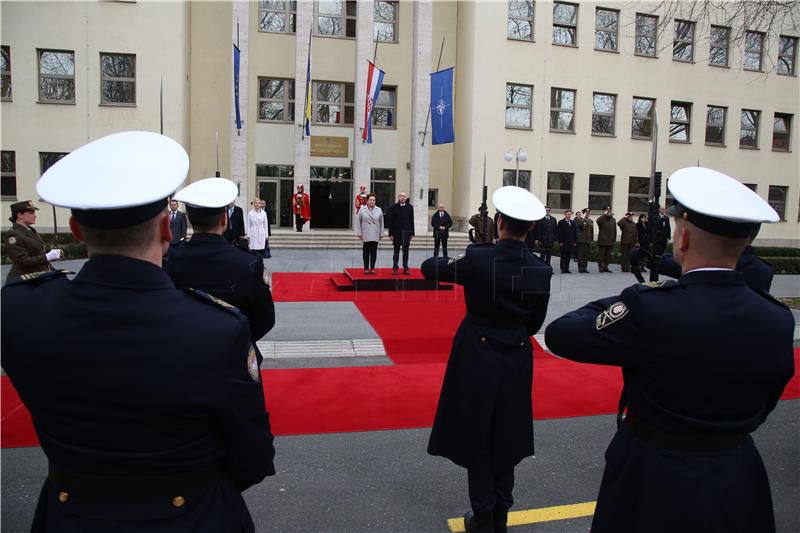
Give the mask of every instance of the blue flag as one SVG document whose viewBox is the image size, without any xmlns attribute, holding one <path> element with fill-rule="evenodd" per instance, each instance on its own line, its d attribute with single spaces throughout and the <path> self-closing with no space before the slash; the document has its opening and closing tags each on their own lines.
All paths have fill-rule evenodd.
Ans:
<svg viewBox="0 0 800 533">
<path fill-rule="evenodd" d="M 239 100 L 239 82 L 240 60 L 240 49 L 235 45 L 233 45 L 233 57 L 234 79 L 235 110 L 236 118 L 236 126 L 237 130 L 241 130 L 241 122 Z"/>
<path fill-rule="evenodd" d="M 453 117 L 453 101 L 452 97 L 453 89 L 453 68 L 448 69 L 431 74 L 431 102 L 432 132 L 432 145 L 454 143 Z"/>
</svg>

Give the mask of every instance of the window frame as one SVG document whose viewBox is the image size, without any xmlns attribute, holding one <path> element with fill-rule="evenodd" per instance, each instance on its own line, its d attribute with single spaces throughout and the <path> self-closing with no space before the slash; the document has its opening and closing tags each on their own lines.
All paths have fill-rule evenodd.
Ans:
<svg viewBox="0 0 800 533">
<path fill-rule="evenodd" d="M 13 186 L 13 194 L 0 194 L 0 198 L 3 200 L 17 200 L 17 189 L 16 154 L 14 150 L 2 150 L 0 153 L 0 166 L 0 193 L 4 188 L 4 184 L 11 182 Z M 8 157 L 10 164 L 8 168 L 4 168 L 6 161 L 6 155 L 10 155 Z"/>
<path fill-rule="evenodd" d="M 619 22 L 620 10 L 603 7 L 595 7 L 595 39 L 594 41 L 595 45 L 594 49 L 597 51 L 608 52 L 614 52 L 619 53 Z M 598 28 L 598 15 L 600 11 L 608 13 L 613 13 L 615 17 L 615 30 L 613 31 L 604 28 Z M 597 43 L 597 39 L 598 33 L 614 35 L 614 48 L 598 48 Z"/>
<path fill-rule="evenodd" d="M 652 125 L 654 118 L 657 101 L 657 99 L 653 98 L 633 96 L 631 118 L 631 139 L 653 141 L 653 129 Z M 637 119 L 640 120 L 644 120 L 648 121 L 650 125 L 649 129 L 650 133 L 649 136 L 634 135 L 634 124 Z M 646 116 L 636 115 L 636 109 L 635 105 L 637 100 L 647 101 L 651 102 L 650 111 L 649 115 Z"/>
<path fill-rule="evenodd" d="M 100 106 L 125 107 L 134 107 L 137 105 L 136 58 L 136 54 L 128 53 L 123 53 L 99 52 L 100 62 Z M 106 77 L 103 68 L 103 60 L 104 56 L 118 56 L 131 57 L 133 60 L 133 78 L 111 77 Z M 105 82 L 112 82 L 133 83 L 133 102 L 122 102 L 106 101 L 103 88 Z"/>
<path fill-rule="evenodd" d="M 740 149 L 759 150 L 759 136 L 761 112 L 760 110 L 746 109 L 742 108 L 740 115 L 740 124 L 739 147 Z M 755 133 L 754 137 L 755 141 L 755 146 L 742 145 L 742 131 L 754 131 Z M 744 128 L 743 119 L 747 112 L 755 113 L 754 128 Z"/>
<path fill-rule="evenodd" d="M 593 92 L 592 101 L 592 112 L 591 131 L 591 135 L 595 136 L 610 137 L 616 137 L 616 112 L 618 99 L 618 95 L 613 93 Z M 595 98 L 598 96 L 609 96 L 612 98 L 613 108 L 611 112 L 607 112 L 597 111 L 595 108 Z M 611 133 L 599 132 L 595 131 L 595 122 L 594 120 L 595 116 L 611 117 Z"/>
<path fill-rule="evenodd" d="M 507 30 L 506 35 L 508 39 L 516 41 L 529 42 L 535 42 L 535 0 L 509 0 L 507 6 L 508 10 L 507 21 Z M 509 26 L 511 22 L 517 20 L 530 22 L 530 37 L 516 37 L 509 35 Z M 530 17 L 523 17 L 511 14 L 511 1 L 516 1 L 518 4 L 523 2 L 530 5 Z"/>
<path fill-rule="evenodd" d="M 353 83 L 335 81 L 317 80 L 312 80 L 312 124 L 320 126 L 333 126 L 338 127 L 349 126 L 353 126 L 356 120 L 355 113 L 355 87 Z M 322 105 L 339 105 L 342 109 L 342 121 L 334 123 L 326 122 L 320 122 L 316 121 L 317 115 L 317 107 Z M 320 83 L 340 85 L 341 89 L 342 98 L 341 102 L 329 101 L 324 101 L 320 102 L 317 97 L 317 88 Z M 347 86 L 353 87 L 353 102 L 347 102 Z M 346 122 L 347 108 L 352 108 L 353 122 L 351 123 Z"/>
<path fill-rule="evenodd" d="M 653 15 L 642 13 L 635 13 L 634 56 L 645 57 L 658 58 L 658 22 L 659 18 L 657 15 Z M 652 36 L 647 33 L 640 33 L 640 27 L 639 23 L 640 19 L 651 19 L 653 22 Z M 641 38 L 647 38 L 652 37 L 652 50 L 652 54 L 639 51 L 639 43 Z"/>
<path fill-rule="evenodd" d="M 777 74 L 785 76 L 796 76 L 796 66 L 798 43 L 798 37 L 785 35 L 779 35 L 778 58 L 778 62 L 776 66 Z M 781 45 L 784 40 L 788 40 L 793 43 L 791 56 L 788 56 L 783 53 L 783 48 Z M 789 72 L 783 72 L 779 69 L 781 64 L 788 64 Z M 786 57 L 791 57 L 790 63 L 781 60 Z"/>
<path fill-rule="evenodd" d="M 505 128 L 508 129 L 533 130 L 533 109 L 534 87 L 533 85 L 522 84 L 518 83 L 507 82 L 506 85 L 505 112 Z M 528 88 L 530 89 L 530 105 L 525 105 L 509 102 L 509 86 Z M 507 115 L 509 108 L 518 109 L 527 109 L 529 113 L 529 126 L 524 126 L 509 124 Z"/>
<path fill-rule="evenodd" d="M 274 8 L 268 5 L 269 0 L 259 0 L 259 12 L 258 31 L 262 33 L 289 34 L 296 34 L 297 12 L 297 4 L 296 0 L 285 0 L 285 7 L 281 9 Z M 282 14 L 284 17 L 284 29 L 278 30 L 264 29 L 264 20 L 268 14 Z M 287 23 L 287 20 L 293 20 L 295 24 Z M 290 26 L 294 26 L 294 29 L 289 29 Z"/>
<path fill-rule="evenodd" d="M 780 185 L 768 185 L 768 196 L 767 201 L 769 204 L 776 212 L 779 216 L 779 221 L 784 222 L 787 220 L 786 215 L 786 205 L 788 197 L 788 186 Z M 783 196 L 782 200 L 773 199 L 772 196 L 773 190 L 780 190 Z"/>
<path fill-rule="evenodd" d="M 725 106 L 707 105 L 705 127 L 704 144 L 707 146 L 711 146 L 726 147 L 726 138 L 727 118 L 728 108 Z M 721 126 L 711 125 L 709 123 L 710 110 L 722 109 L 722 122 Z M 708 131 L 710 127 L 715 128 L 720 128 L 722 137 L 721 142 L 708 141 L 709 137 Z"/>
<path fill-rule="evenodd" d="M 576 115 L 577 93 L 577 89 L 572 89 L 560 87 L 551 87 L 550 109 L 549 122 L 549 131 L 557 133 L 569 133 L 574 134 L 576 125 Z M 572 104 L 572 108 L 562 108 L 554 106 L 555 91 L 562 91 L 571 92 L 573 95 Z M 571 129 L 562 129 L 553 127 L 553 113 L 558 113 L 560 118 L 561 113 L 572 113 Z M 555 122 L 558 124 L 559 120 Z"/>
<path fill-rule="evenodd" d="M 289 93 L 294 93 L 295 89 L 295 80 L 293 79 L 258 76 L 258 91 L 257 104 L 258 108 L 257 115 L 257 122 L 264 123 L 294 123 L 296 110 L 296 96 Z M 280 98 L 272 98 L 262 97 L 261 86 L 263 81 L 278 81 L 283 83 L 283 96 Z M 283 104 L 283 112 L 284 119 L 280 120 L 274 120 L 262 117 L 262 103 L 267 103 L 274 102 Z M 292 110 L 291 117 L 286 117 L 291 105 Z"/>
<path fill-rule="evenodd" d="M 587 201 L 587 207 L 592 211 L 602 211 L 607 206 L 612 205 L 613 192 L 614 188 L 615 175 L 593 173 L 589 173 L 589 179 Z M 596 189 L 592 189 L 592 184 L 593 178 L 609 178 L 610 188 L 607 192 L 603 190 Z M 602 207 L 598 208 L 594 207 L 592 203 L 593 198 L 603 198 Z"/>
<path fill-rule="evenodd" d="M 560 0 L 555 0 L 553 3 L 553 40 L 552 44 L 557 46 L 578 47 L 578 32 L 579 10 L 579 4 Z M 574 10 L 574 23 L 556 22 L 556 8 L 560 6 L 571 6 Z M 565 29 L 569 33 L 571 28 L 573 39 L 573 43 L 566 43 L 556 42 L 556 35 L 557 29 Z"/>
<path fill-rule="evenodd" d="M 37 88 L 38 98 L 37 103 L 48 104 L 75 105 L 76 101 L 75 58 L 75 50 L 43 48 L 37 48 Z M 41 58 L 44 53 L 64 53 L 72 55 L 73 75 L 43 74 L 41 70 Z M 55 100 L 43 98 L 42 91 L 42 79 L 53 79 L 68 80 L 72 82 L 72 98 L 69 100 Z"/>
<path fill-rule="evenodd" d="M 502 180 L 503 186 L 512 185 L 523 188 L 527 190 L 530 190 L 532 171 L 527 169 L 519 169 L 519 178 L 526 177 L 527 185 L 524 187 L 518 184 L 524 181 L 521 179 L 517 180 L 517 169 L 513 169 L 503 168 Z M 506 178 L 510 177 L 510 179 Z"/>
<path fill-rule="evenodd" d="M 695 37 L 696 31 L 696 22 L 694 21 L 683 19 L 674 19 L 673 46 L 673 61 L 688 63 L 694 63 L 695 55 L 696 41 Z M 688 59 L 680 58 L 676 58 L 675 54 L 678 46 L 682 44 L 690 50 L 689 57 Z M 685 24 L 691 26 L 691 36 L 678 37 L 678 31 L 681 24 Z"/>
<path fill-rule="evenodd" d="M 745 33 L 745 38 L 742 61 L 742 69 L 746 71 L 755 72 L 763 72 L 764 64 L 764 54 L 765 36 L 764 32 L 748 30 Z M 746 60 L 748 54 L 754 53 L 754 51 L 748 49 L 749 45 L 748 38 L 751 35 L 757 35 L 759 38 L 758 63 L 758 68 L 755 69 L 747 67 Z"/>
<path fill-rule="evenodd" d="M 319 8 L 319 0 L 314 2 L 313 36 L 342 39 L 355 39 L 357 31 L 357 14 L 348 15 L 348 5 L 353 5 L 353 13 L 357 13 L 356 0 L 324 0 L 327 2 L 337 2 L 341 4 L 342 8 L 341 14 L 336 14 L 320 13 Z M 339 19 L 342 32 L 338 35 L 324 34 L 320 32 L 319 21 L 321 17 L 335 19 Z M 353 35 L 348 35 L 348 20 L 354 21 L 353 27 L 354 31 Z M 374 33 L 374 24 L 373 26 L 373 35 Z"/>
<path fill-rule="evenodd" d="M 627 200 L 627 212 L 632 212 L 647 213 L 650 195 L 650 178 L 645 176 L 629 176 Z M 640 182 L 646 184 L 646 192 L 632 192 L 631 188 L 634 180 L 643 180 Z M 632 205 L 632 200 L 637 200 L 637 204 Z M 643 205 L 644 209 L 640 209 L 641 205 Z"/>
<path fill-rule="evenodd" d="M 772 151 L 779 152 L 791 152 L 791 140 L 793 115 L 789 113 L 774 112 L 773 124 Z M 777 147 L 775 142 L 776 128 L 776 124 L 780 117 L 786 125 L 785 137 L 786 135 L 786 148 Z"/>
<path fill-rule="evenodd" d="M 2 54 L 5 58 L 6 68 L 5 70 L 0 71 L 0 77 L 2 80 L 0 84 L 0 101 L 13 101 L 13 92 L 11 72 L 11 58 L 10 45 L 1 45 L 0 49 L 2 49 Z M 6 86 L 8 91 L 8 96 L 4 94 Z"/>
<path fill-rule="evenodd" d="M 711 25 L 709 32 L 709 65 L 711 66 L 723 68 L 730 68 L 730 46 L 731 28 L 727 26 L 715 25 Z M 715 46 L 712 34 L 715 29 L 721 30 L 725 30 L 725 42 L 724 47 L 720 46 Z M 713 50 L 716 49 L 725 50 L 725 63 L 723 64 L 714 63 L 712 59 L 714 56 Z"/>
<path fill-rule="evenodd" d="M 399 14 L 400 2 L 397 0 L 374 0 L 373 33 L 373 42 L 395 44 L 399 43 L 399 37 L 398 33 L 399 29 Z M 393 40 L 378 39 L 376 35 L 376 24 L 385 24 L 393 26 Z M 392 20 L 382 18 L 384 17 L 379 17 L 377 6 L 379 3 L 392 4 L 395 18 Z"/>
<path fill-rule="evenodd" d="M 573 191 L 575 180 L 574 181 L 575 176 L 574 172 L 547 171 L 546 192 L 546 197 L 547 201 L 545 205 L 550 206 L 552 210 L 561 211 L 572 210 Z M 557 175 L 568 176 L 570 180 L 570 189 L 550 189 L 550 181 L 551 175 Z M 567 195 L 569 205 L 566 207 L 556 207 L 555 203 L 551 198 L 551 194 Z"/>
<path fill-rule="evenodd" d="M 691 128 L 692 108 L 693 106 L 691 102 L 679 101 L 672 100 L 671 103 L 669 138 L 669 143 L 690 144 L 691 142 Z M 673 138 L 673 125 L 682 125 L 686 134 L 686 138 L 685 140 Z M 684 108 L 686 119 L 676 119 L 674 115 L 674 111 L 676 107 Z"/>
<path fill-rule="evenodd" d="M 380 93 L 378 98 L 373 105 L 373 112 L 371 116 L 372 124 L 373 128 L 387 130 L 397 130 L 397 86 L 382 86 L 381 93 L 385 91 L 394 93 L 393 104 L 394 105 L 390 106 L 380 104 Z M 374 112 L 380 109 L 387 109 L 391 111 L 392 122 L 391 125 L 384 125 L 376 123 L 377 114 Z"/>
</svg>

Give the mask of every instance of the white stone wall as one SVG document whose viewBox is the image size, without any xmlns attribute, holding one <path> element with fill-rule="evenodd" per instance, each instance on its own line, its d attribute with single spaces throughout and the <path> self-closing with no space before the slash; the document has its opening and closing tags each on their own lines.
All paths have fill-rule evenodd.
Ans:
<svg viewBox="0 0 800 533">
<path fill-rule="evenodd" d="M 239 89 L 239 100 L 241 124 L 241 130 L 237 130 L 236 125 L 235 102 L 235 94 L 233 82 L 233 72 L 231 69 L 231 148 L 230 179 L 236 183 L 239 188 L 239 194 L 235 202 L 247 212 L 248 140 L 249 78 L 249 29 L 250 3 L 246 0 L 233 0 L 232 5 L 232 43 L 238 43 L 240 52 Z"/>
<path fill-rule="evenodd" d="M 313 2 L 302 1 L 297 3 L 295 53 L 295 99 L 296 103 L 295 112 L 294 151 L 294 186 L 303 184 L 306 192 L 310 192 L 310 138 L 304 136 L 303 128 L 305 116 L 305 100 L 307 76 L 307 68 L 309 45 L 309 36 L 313 21 Z M 315 69 L 312 45 L 312 55 L 311 76 L 313 82 Z M 313 134 L 314 126 L 310 126 Z"/>
<path fill-rule="evenodd" d="M 418 0 L 414 4 L 413 25 L 414 23 L 412 82 L 411 172 L 409 196 L 411 202 L 415 207 L 415 230 L 418 235 L 428 232 L 428 211 L 427 207 L 429 182 L 430 132 L 423 138 L 426 125 L 429 110 L 430 98 L 430 85 L 429 76 L 432 70 L 431 64 L 432 46 L 432 0 Z"/>
<path fill-rule="evenodd" d="M 372 162 L 372 145 L 362 141 L 362 133 L 367 126 L 364 121 L 366 106 L 366 98 L 368 67 L 368 61 L 372 61 L 375 48 L 373 37 L 374 3 L 370 1 L 362 1 L 357 3 L 357 21 L 355 55 L 354 59 L 356 76 L 355 83 L 355 116 L 353 132 L 354 171 L 353 180 L 354 195 L 360 184 L 369 185 Z"/>
</svg>

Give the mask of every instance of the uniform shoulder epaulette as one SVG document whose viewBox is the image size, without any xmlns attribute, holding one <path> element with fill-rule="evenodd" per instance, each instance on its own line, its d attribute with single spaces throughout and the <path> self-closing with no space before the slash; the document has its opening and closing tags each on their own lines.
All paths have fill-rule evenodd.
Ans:
<svg viewBox="0 0 800 533">
<path fill-rule="evenodd" d="M 185 289 L 185 291 L 190 294 L 201 300 L 215 305 L 237 315 L 237 316 L 242 314 L 238 308 L 227 302 L 199 289 L 189 288 Z"/>
<path fill-rule="evenodd" d="M 674 280 L 666 280 L 662 281 L 650 281 L 644 282 L 639 284 L 638 287 L 643 290 L 656 289 L 664 289 L 673 287 L 677 286 L 677 282 Z"/>
<path fill-rule="evenodd" d="M 448 263 L 446 264 L 450 265 L 455 263 L 460 260 L 464 258 L 466 254 L 462 252 L 458 254 L 454 257 L 449 258 Z"/>
<path fill-rule="evenodd" d="M 73 274 L 75 273 L 69 270 L 62 269 L 60 270 L 47 271 L 24 274 L 19 277 L 9 281 L 6 286 L 9 286 L 19 284 L 35 282 L 42 282 L 61 278 L 69 274 Z"/>
</svg>

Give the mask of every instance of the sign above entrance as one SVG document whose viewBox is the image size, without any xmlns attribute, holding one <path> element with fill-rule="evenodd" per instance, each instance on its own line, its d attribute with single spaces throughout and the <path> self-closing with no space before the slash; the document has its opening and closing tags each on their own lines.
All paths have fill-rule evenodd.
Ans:
<svg viewBox="0 0 800 533">
<path fill-rule="evenodd" d="M 348 145 L 349 137 L 343 137 L 317 136 L 312 136 L 311 140 L 310 155 L 320 157 L 349 157 L 349 152 Z"/>
</svg>

